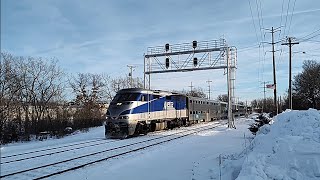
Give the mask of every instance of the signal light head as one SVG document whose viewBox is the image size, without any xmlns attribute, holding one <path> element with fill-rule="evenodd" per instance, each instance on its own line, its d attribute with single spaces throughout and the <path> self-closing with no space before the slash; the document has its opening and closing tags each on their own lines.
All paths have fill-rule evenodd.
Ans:
<svg viewBox="0 0 320 180">
<path fill-rule="evenodd" d="M 169 44 L 167 44 L 169 43 L 165 44 L 165 48 L 166 52 L 169 51 Z"/>
<path fill-rule="evenodd" d="M 193 60 L 193 64 L 195 67 L 199 64 L 198 63 L 196 56 Z"/>
<path fill-rule="evenodd" d="M 197 41 L 193 41 L 192 43 L 192 47 L 195 49 L 197 46 Z"/>
<path fill-rule="evenodd" d="M 169 58 L 166 58 L 165 64 L 167 69 L 169 68 Z"/>
</svg>

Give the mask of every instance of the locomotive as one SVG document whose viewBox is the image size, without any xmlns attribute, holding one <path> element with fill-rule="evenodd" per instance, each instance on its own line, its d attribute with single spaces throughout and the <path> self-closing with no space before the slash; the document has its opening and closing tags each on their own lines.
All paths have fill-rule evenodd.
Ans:
<svg viewBox="0 0 320 180">
<path fill-rule="evenodd" d="M 227 103 L 203 98 L 189 96 L 182 94 L 158 90 L 151 90 L 139 88 L 129 88 L 118 91 L 116 95 L 110 104 L 106 114 L 105 133 L 106 138 L 118 138 L 123 139 L 129 136 L 136 136 L 142 134 L 146 134 L 149 132 L 166 129 L 171 129 L 176 127 L 185 126 L 201 122 L 213 121 L 219 119 L 226 119 L 228 114 L 227 109 Z M 245 106 L 241 105 L 233 105 L 235 110 L 235 116 L 240 116 L 245 114 Z"/>
</svg>

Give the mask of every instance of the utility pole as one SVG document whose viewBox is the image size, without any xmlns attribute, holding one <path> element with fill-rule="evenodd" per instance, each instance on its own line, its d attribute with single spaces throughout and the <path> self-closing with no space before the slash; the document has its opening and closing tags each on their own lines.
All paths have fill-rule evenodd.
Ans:
<svg viewBox="0 0 320 180">
<path fill-rule="evenodd" d="M 275 51 L 274 46 L 276 43 L 274 41 L 274 34 L 277 30 L 278 29 L 282 27 L 275 28 L 274 30 L 273 26 L 271 30 L 269 29 L 265 29 L 268 30 L 269 30 L 272 35 L 272 52 L 273 68 L 273 75 L 274 91 L 274 99 L 275 113 L 278 114 L 278 110 L 277 95 L 277 88 L 276 79 L 275 58 Z"/>
<path fill-rule="evenodd" d="M 209 91 L 209 97 L 208 95 L 209 99 L 210 101 L 210 92 L 211 94 L 210 89 L 210 83 L 213 81 L 210 80 L 205 81 L 208 83 Z"/>
<path fill-rule="evenodd" d="M 130 72 L 129 74 L 130 78 L 130 86 L 132 89 L 133 85 L 133 77 L 132 73 L 134 69 L 133 68 L 137 67 L 132 65 L 127 65 L 128 68 L 129 66 Z"/>
<path fill-rule="evenodd" d="M 263 84 L 263 88 L 264 98 L 262 109 L 262 111 L 263 113 L 266 107 L 266 84 L 271 82 L 269 81 L 264 81 L 260 83 Z"/>
<path fill-rule="evenodd" d="M 283 43 L 280 45 L 288 45 L 289 47 L 289 87 L 288 91 L 289 99 L 288 97 L 289 101 L 289 108 L 292 109 L 292 86 L 291 88 L 292 82 L 291 78 L 292 74 L 291 76 L 292 70 L 292 50 L 291 50 L 293 45 L 295 44 L 299 44 L 299 42 L 292 42 L 292 37 L 287 37 L 287 41 L 288 41 L 287 43 Z"/>
<path fill-rule="evenodd" d="M 261 83 L 263 83 L 263 87 L 264 91 L 263 89 L 264 95 L 264 101 L 263 104 L 262 111 L 263 113 L 265 109 L 266 99 L 266 83 L 268 82 L 265 81 Z"/>
<path fill-rule="evenodd" d="M 191 89 L 190 94 L 193 95 L 192 90 L 192 88 L 195 86 L 192 85 L 192 81 L 190 86 L 189 86 Z"/>
</svg>

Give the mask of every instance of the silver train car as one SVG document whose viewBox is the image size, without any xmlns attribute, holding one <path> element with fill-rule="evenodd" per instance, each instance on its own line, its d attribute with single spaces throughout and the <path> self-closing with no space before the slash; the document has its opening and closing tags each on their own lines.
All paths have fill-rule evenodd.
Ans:
<svg viewBox="0 0 320 180">
<path fill-rule="evenodd" d="M 210 121 L 227 118 L 227 103 L 195 97 L 192 97 L 181 94 L 158 90 L 150 90 L 138 88 L 131 88 L 119 90 L 110 104 L 106 114 L 105 133 L 106 138 L 118 138 L 122 139 L 131 136 L 136 136 L 142 134 L 146 134 L 149 132 L 165 129 L 171 129 L 176 127 L 185 126 L 196 123 Z M 235 109 L 235 116 L 240 116 L 245 114 L 245 107 L 240 105 L 234 105 L 233 109 Z"/>
</svg>

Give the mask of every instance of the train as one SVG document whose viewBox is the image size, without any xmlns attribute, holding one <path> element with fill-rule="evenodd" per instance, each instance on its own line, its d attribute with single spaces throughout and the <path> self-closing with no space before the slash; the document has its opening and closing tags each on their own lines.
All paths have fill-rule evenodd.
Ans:
<svg viewBox="0 0 320 180">
<path fill-rule="evenodd" d="M 159 130 L 168 129 L 195 124 L 201 122 L 206 122 L 221 119 L 226 119 L 228 115 L 227 107 L 227 103 L 209 99 L 190 96 L 184 94 L 160 90 L 152 90 L 140 88 L 128 88 L 119 90 L 111 102 L 106 112 L 105 131 L 105 138 L 115 138 L 124 139 L 131 136 L 136 136 Z M 248 110 L 246 106 L 238 104 L 233 104 L 234 116 L 243 116 Z"/>
</svg>

